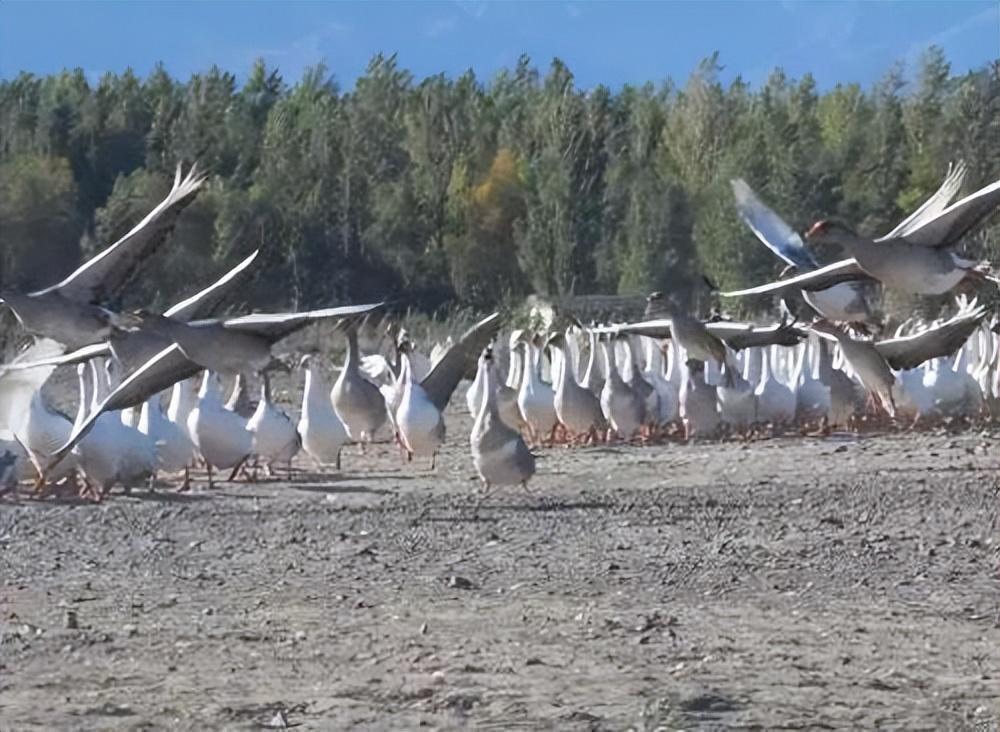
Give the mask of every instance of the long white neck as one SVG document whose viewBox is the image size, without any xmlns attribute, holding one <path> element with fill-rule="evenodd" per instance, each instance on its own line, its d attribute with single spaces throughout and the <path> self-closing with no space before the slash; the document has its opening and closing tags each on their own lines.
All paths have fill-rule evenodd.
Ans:
<svg viewBox="0 0 1000 732">
<path fill-rule="evenodd" d="M 86 419 L 88 412 L 91 407 L 90 381 L 87 377 L 87 367 L 81 364 L 77 369 L 80 400 L 74 424 L 74 430 L 80 427 Z"/>
<path fill-rule="evenodd" d="M 98 366 L 95 358 L 90 362 L 93 387 L 91 394 L 90 410 L 96 412 L 98 406 L 104 398 L 104 391 L 105 387 L 104 380 L 101 374 L 102 368 Z"/>
</svg>

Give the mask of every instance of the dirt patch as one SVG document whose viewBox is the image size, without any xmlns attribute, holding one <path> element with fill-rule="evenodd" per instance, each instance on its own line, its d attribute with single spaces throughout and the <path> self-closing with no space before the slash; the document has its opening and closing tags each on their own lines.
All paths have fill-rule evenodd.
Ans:
<svg viewBox="0 0 1000 732">
<path fill-rule="evenodd" d="M 140 730 L 145 729 L 337 729 L 492 728 L 496 729 L 819 728 L 996 729 L 1000 719 L 1000 574 L 998 570 L 998 461 L 993 433 L 777 439 L 753 443 L 545 450 L 532 488 L 498 491 L 480 505 L 467 445 L 468 420 L 450 417 L 450 444 L 432 474 L 420 463 L 404 467 L 389 444 L 372 456 L 345 455 L 342 475 L 299 474 L 293 483 L 238 484 L 181 495 L 164 491 L 120 497 L 98 506 L 32 502 L 0 503 L 0 729 Z"/>
</svg>

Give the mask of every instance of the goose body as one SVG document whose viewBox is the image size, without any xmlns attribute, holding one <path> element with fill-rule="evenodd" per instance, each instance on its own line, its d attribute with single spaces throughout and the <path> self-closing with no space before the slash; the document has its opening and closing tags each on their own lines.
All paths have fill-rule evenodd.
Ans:
<svg viewBox="0 0 1000 732">
<path fill-rule="evenodd" d="M 795 418 L 796 398 L 792 390 L 777 378 L 772 367 L 771 353 L 765 348 L 761 353 L 762 363 L 761 379 L 755 390 L 757 401 L 757 422 L 777 424 L 790 422 Z"/>
<path fill-rule="evenodd" d="M 112 414 L 106 414 L 97 419 L 93 427 L 88 433 L 72 450 L 75 462 L 85 481 L 92 489 L 104 494 L 112 488 L 118 476 L 118 454 L 115 427 L 111 421 L 118 419 Z M 93 401 L 94 391 L 94 383 L 85 364 L 80 364 L 77 369 L 80 397 L 80 405 L 77 416 L 77 423 L 82 423 Z"/>
<path fill-rule="evenodd" d="M 643 423 L 645 409 L 643 397 L 627 385 L 622 379 L 618 371 L 617 365 L 611 355 L 608 343 L 601 341 L 603 351 L 606 376 L 602 390 L 600 402 L 603 414 L 611 428 L 620 438 L 630 439 Z"/>
<path fill-rule="evenodd" d="M 477 377 L 481 375 L 484 386 L 484 397 L 470 435 L 470 442 L 473 459 L 477 472 L 487 488 L 496 485 L 526 484 L 535 472 L 535 459 L 518 431 L 510 427 L 501 419 L 497 408 L 491 358 L 486 354 L 480 361 Z"/>
<path fill-rule="evenodd" d="M 157 464 L 156 449 L 151 438 L 127 423 L 122 417 L 121 412 L 104 412 L 99 418 L 106 426 L 117 466 L 116 477 L 126 490 L 130 489 L 151 477 L 155 472 Z M 91 413 L 99 411 L 101 404 L 114 387 L 115 374 L 112 369 L 112 361 L 107 361 L 103 369 L 99 368 L 96 359 L 90 362 L 92 369 L 94 389 L 91 405 Z"/>
<path fill-rule="evenodd" d="M 718 409 L 721 421 L 739 430 L 747 429 L 756 419 L 757 403 L 754 387 L 738 372 L 727 367 L 721 384 L 717 388 Z"/>
<path fill-rule="evenodd" d="M 348 346 L 345 364 L 331 392 L 332 403 L 337 415 L 346 427 L 351 439 L 358 442 L 371 442 L 375 434 L 387 419 L 386 403 L 384 397 L 377 387 L 362 376 L 360 370 L 360 354 L 356 328 L 350 327 L 347 332 Z"/>
<path fill-rule="evenodd" d="M 246 421 L 235 412 L 226 409 L 222 402 L 222 396 L 218 376 L 213 372 L 205 372 L 196 405 L 189 415 L 188 422 L 188 429 L 194 443 L 208 466 L 223 469 L 234 468 L 243 462 L 252 452 L 252 435 L 246 429 Z"/>
<path fill-rule="evenodd" d="M 553 404 L 559 422 L 574 436 L 582 436 L 594 431 L 604 430 L 606 426 L 599 399 L 587 388 L 579 384 L 573 372 L 571 359 L 563 357 L 560 361 L 560 367 L 556 375 L 556 385 Z M 565 336 L 558 335 L 550 339 L 550 346 L 560 352 L 564 352 Z"/>
<path fill-rule="evenodd" d="M 158 469 L 169 474 L 188 469 L 195 457 L 195 447 L 188 434 L 186 425 L 182 428 L 178 423 L 170 420 L 163 412 L 159 396 L 153 396 L 142 405 L 137 429 L 149 438 L 155 446 Z"/>
<path fill-rule="evenodd" d="M 540 351 L 534 343 L 528 342 L 522 346 L 526 349 L 523 374 L 517 401 L 523 419 L 526 424 L 533 439 L 540 440 L 551 432 L 558 420 L 554 405 L 555 393 L 552 387 L 541 379 L 540 370 Z"/>
<path fill-rule="evenodd" d="M 299 450 L 300 440 L 295 424 L 287 414 L 275 405 L 272 399 L 269 377 L 265 372 L 262 377 L 261 397 L 253 414 L 246 424 L 246 429 L 252 436 L 252 454 L 270 465 L 277 462 L 290 463 Z"/>
<path fill-rule="evenodd" d="M 824 321 L 818 321 L 811 326 L 817 332 L 835 338 L 840 347 L 845 359 L 866 389 L 878 399 L 890 417 L 895 417 L 895 407 L 893 395 L 893 389 L 896 379 L 885 360 L 870 341 L 856 341 L 842 330 Z"/>
<path fill-rule="evenodd" d="M 401 376 L 403 380 L 400 402 L 396 412 L 396 424 L 403 447 L 411 455 L 433 457 L 445 439 L 446 431 L 442 414 L 421 385 L 413 379 L 407 357 L 406 358 Z"/>
<path fill-rule="evenodd" d="M 683 382 L 680 394 L 680 414 L 685 430 L 685 439 L 714 436 L 718 431 L 721 421 L 717 403 L 717 388 L 706 383 L 704 376 L 704 364 L 699 360 L 689 359 L 687 363 L 687 375 Z"/>
<path fill-rule="evenodd" d="M 828 419 L 831 407 L 831 388 L 820 379 L 820 369 L 818 355 L 813 348 L 814 343 L 810 340 L 802 350 L 799 365 L 795 391 L 796 399 L 796 418 L 801 421 Z"/>
<path fill-rule="evenodd" d="M 346 443 L 349 437 L 346 427 L 337 415 L 333 408 L 327 387 L 319 370 L 313 367 L 310 359 L 303 364 L 305 371 L 305 383 L 301 415 L 298 425 L 303 450 L 320 465 L 333 464 L 339 469 L 342 446 Z"/>
</svg>

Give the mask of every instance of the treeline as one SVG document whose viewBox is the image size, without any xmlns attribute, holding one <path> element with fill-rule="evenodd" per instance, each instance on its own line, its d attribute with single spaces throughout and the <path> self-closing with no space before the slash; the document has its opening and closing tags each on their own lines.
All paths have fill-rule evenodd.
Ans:
<svg viewBox="0 0 1000 732">
<path fill-rule="evenodd" d="M 1000 61 L 957 77 L 940 50 L 932 47 L 905 79 L 900 65 L 868 90 L 852 83 L 821 93 L 810 75 L 795 81 L 777 69 L 758 90 L 741 80 L 721 84 L 718 56 L 705 59 L 682 86 L 671 83 L 581 90 L 559 59 L 542 74 L 527 58 L 485 83 L 474 76 L 414 78 L 391 57 L 376 56 L 350 92 L 341 89 L 323 65 L 309 70 L 293 85 L 258 61 L 241 87 L 232 73 L 215 68 L 180 82 L 158 67 L 145 80 L 127 71 L 91 84 L 80 69 L 40 78 L 26 72 L 0 83 L 0 283 L 20 288 L 49 283 L 132 226 L 167 191 L 176 161 L 197 161 L 211 172 L 210 183 L 186 212 L 174 240 L 153 262 L 128 299 L 158 305 L 199 285 L 252 249 L 263 246 L 264 266 L 244 294 L 255 306 L 282 307 L 387 297 L 428 309 L 456 300 L 481 307 L 524 294 L 642 293 L 661 288 L 688 294 L 703 273 L 726 288 L 763 281 L 781 269 L 735 216 L 728 180 L 741 175 L 796 228 L 833 214 L 869 233 L 885 232 L 939 185 L 949 161 L 964 159 L 970 168 L 967 189 L 1000 175 Z M 1000 229 L 996 224 L 967 244 L 970 255 L 999 259 Z"/>
</svg>

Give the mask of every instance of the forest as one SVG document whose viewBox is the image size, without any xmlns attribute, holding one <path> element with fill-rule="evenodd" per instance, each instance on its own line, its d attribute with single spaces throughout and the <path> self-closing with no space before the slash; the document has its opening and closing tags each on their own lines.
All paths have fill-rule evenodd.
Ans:
<svg viewBox="0 0 1000 732">
<path fill-rule="evenodd" d="M 320 64 L 293 81 L 259 60 L 244 78 L 214 67 L 181 81 L 159 66 L 146 77 L 109 73 L 94 83 L 79 69 L 42 77 L 25 72 L 0 83 L 0 286 L 22 288 L 46 285 L 125 232 L 167 192 L 178 161 L 205 167 L 211 179 L 184 215 L 174 236 L 120 304 L 162 305 L 203 285 L 251 250 L 261 247 L 263 264 L 242 295 L 255 308 L 301 307 L 388 298 L 428 312 L 457 303 L 481 309 L 527 295 L 636 294 L 664 288 L 685 297 L 706 277 L 726 288 L 765 282 L 782 268 L 736 217 L 729 180 L 739 175 L 799 231 L 818 218 L 836 216 L 865 233 L 884 234 L 938 186 L 950 161 L 967 161 L 966 193 L 1000 176 L 1000 61 L 957 75 L 940 49 L 931 47 L 910 68 L 898 63 L 869 88 L 847 83 L 822 91 L 810 75 L 794 80 L 777 68 L 757 89 L 740 78 L 723 84 L 718 53 L 701 61 L 686 81 L 580 89 L 567 65 L 557 59 L 542 71 L 528 58 L 484 81 L 472 73 L 416 79 L 391 56 L 377 55 L 350 90 L 340 88 L 332 71 Z M 1000 226 L 995 221 L 963 246 L 967 254 L 1000 263 Z M 766 299 L 733 306 L 762 312 L 774 305 Z"/>
</svg>

